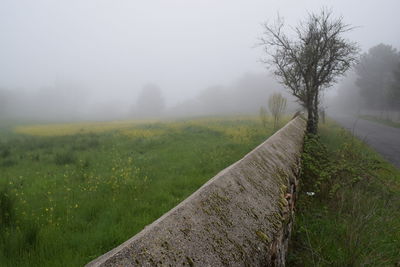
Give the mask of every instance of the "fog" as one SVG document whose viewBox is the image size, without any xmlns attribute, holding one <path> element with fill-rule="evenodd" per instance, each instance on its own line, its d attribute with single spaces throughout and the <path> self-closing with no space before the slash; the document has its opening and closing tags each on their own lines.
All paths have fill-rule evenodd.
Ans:
<svg viewBox="0 0 400 267">
<path fill-rule="evenodd" d="M 331 8 L 335 15 L 343 15 L 345 22 L 358 27 L 349 33 L 346 37 L 359 43 L 364 52 L 380 43 L 388 44 L 396 48 L 400 47 L 400 22 L 398 15 L 400 4 L 398 0 L 369 1 L 341 0 L 287 1 L 189 0 L 152 1 L 104 0 L 24 0 L 1 0 L 0 8 L 0 117 L 5 118 L 52 120 L 103 120 L 142 117 L 177 116 L 238 113 L 256 113 L 262 104 L 266 105 L 269 94 L 274 91 L 287 92 L 274 79 L 259 61 L 263 54 L 262 48 L 254 46 L 262 33 L 261 23 L 275 19 L 279 13 L 289 25 L 295 25 L 310 12 L 317 11 L 324 7 Z M 347 79 L 342 83 L 326 92 L 330 99 L 340 95 L 338 89 L 355 84 Z M 144 92 L 151 87 L 152 94 Z M 330 100 L 326 103 L 338 103 Z M 293 104 L 291 110 L 297 109 Z M 151 102 L 153 94 L 155 102 Z"/>
<path fill-rule="evenodd" d="M 400 121 L 400 52 L 394 47 L 390 45 L 381 43 L 372 47 L 366 52 L 362 54 L 359 61 L 339 84 L 333 94 L 325 98 L 326 108 L 330 109 L 330 114 L 339 115 L 343 114 L 359 116 L 367 116 L 394 121 Z"/>
</svg>

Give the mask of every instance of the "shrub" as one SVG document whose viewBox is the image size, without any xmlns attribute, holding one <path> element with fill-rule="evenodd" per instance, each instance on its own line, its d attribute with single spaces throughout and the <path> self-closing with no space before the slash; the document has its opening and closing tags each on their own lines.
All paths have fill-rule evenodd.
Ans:
<svg viewBox="0 0 400 267">
<path fill-rule="evenodd" d="M 264 107 L 260 107 L 259 114 L 261 122 L 264 128 L 265 127 L 266 127 L 268 123 L 268 116 L 267 111 Z"/>
<path fill-rule="evenodd" d="M 11 152 L 9 148 L 7 147 L 0 147 L 0 157 L 5 158 L 9 157 L 11 154 Z"/>
<path fill-rule="evenodd" d="M 5 159 L 1 164 L 1 166 L 6 167 L 10 167 L 16 165 L 17 163 L 15 160 L 11 159 Z"/>
<path fill-rule="evenodd" d="M 12 225 L 13 225 L 14 220 L 15 216 L 14 207 L 14 199 L 12 198 L 10 193 L 7 187 L 0 192 L 0 227 L 8 227 Z"/>
<path fill-rule="evenodd" d="M 269 98 L 268 103 L 268 107 L 274 120 L 274 129 L 276 129 L 279 127 L 279 123 L 282 116 L 286 109 L 287 103 L 287 99 L 284 97 L 279 93 L 273 93 Z"/>
<path fill-rule="evenodd" d="M 24 231 L 24 246 L 30 248 L 35 247 L 38 238 L 39 228 L 35 223 L 30 223 Z"/>
<path fill-rule="evenodd" d="M 60 152 L 55 154 L 54 159 L 55 164 L 60 165 L 74 164 L 76 162 L 76 158 L 73 152 L 71 151 L 66 151 L 64 152 Z"/>
</svg>

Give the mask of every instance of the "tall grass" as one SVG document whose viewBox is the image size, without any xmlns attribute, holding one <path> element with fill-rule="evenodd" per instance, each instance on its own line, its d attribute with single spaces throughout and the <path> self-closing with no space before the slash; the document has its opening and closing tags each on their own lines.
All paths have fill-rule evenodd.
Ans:
<svg viewBox="0 0 400 267">
<path fill-rule="evenodd" d="M 263 127 L 256 118 L 203 118 L 201 119 L 139 124 L 116 123 L 96 125 L 93 129 L 88 125 L 57 125 L 52 130 L 51 125 L 18 127 L 18 131 L 25 134 L 0 135 L 0 266 L 80 266 L 113 248 L 139 231 L 183 200 L 219 171 L 239 159 L 271 134 L 273 131 L 271 126 Z M 5 162 L 9 160 L 14 161 L 11 165 Z M 63 136 L 61 129 L 67 129 Z M 85 131 L 78 131 L 83 127 Z"/>
<path fill-rule="evenodd" d="M 321 133 L 319 137 L 313 136 L 306 138 L 303 159 L 303 174 L 301 180 L 301 192 L 297 206 L 296 221 L 288 260 L 290 266 L 394 266 L 400 262 L 400 171 L 384 160 L 375 152 L 362 142 L 335 124 L 321 125 Z M 312 191 L 315 195 L 308 193 Z"/>
</svg>

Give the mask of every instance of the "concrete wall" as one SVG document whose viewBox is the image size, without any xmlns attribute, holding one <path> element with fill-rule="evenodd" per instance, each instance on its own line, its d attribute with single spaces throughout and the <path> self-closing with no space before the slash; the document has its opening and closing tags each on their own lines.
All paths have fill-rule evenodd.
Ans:
<svg viewBox="0 0 400 267">
<path fill-rule="evenodd" d="M 296 193 L 297 179 L 300 168 L 300 160 L 306 123 L 302 117 L 296 117 L 283 128 L 240 160 L 222 171 L 184 201 L 133 237 L 118 247 L 91 262 L 87 266 L 260 266 L 284 266 L 293 217 L 293 210 Z"/>
</svg>

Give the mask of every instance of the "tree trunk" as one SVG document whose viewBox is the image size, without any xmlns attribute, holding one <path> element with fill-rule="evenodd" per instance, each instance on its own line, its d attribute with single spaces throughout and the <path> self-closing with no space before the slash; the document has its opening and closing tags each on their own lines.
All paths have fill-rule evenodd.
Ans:
<svg viewBox="0 0 400 267">
<path fill-rule="evenodd" d="M 316 119 L 313 105 L 309 105 L 311 106 L 307 107 L 308 116 L 307 125 L 307 133 L 313 134 L 317 134 L 317 132 Z"/>
<path fill-rule="evenodd" d="M 314 98 L 313 106 L 314 108 L 314 113 L 315 119 L 314 117 L 315 127 L 315 133 L 313 134 L 317 134 L 318 130 L 319 116 L 319 98 L 318 89 L 314 90 L 316 91 Z"/>
<path fill-rule="evenodd" d="M 318 132 L 318 122 L 319 118 L 318 113 L 318 94 L 317 92 L 315 96 L 311 97 L 311 101 L 308 103 L 307 108 L 308 115 L 307 128 L 307 133 L 313 134 L 317 134 Z"/>
</svg>

